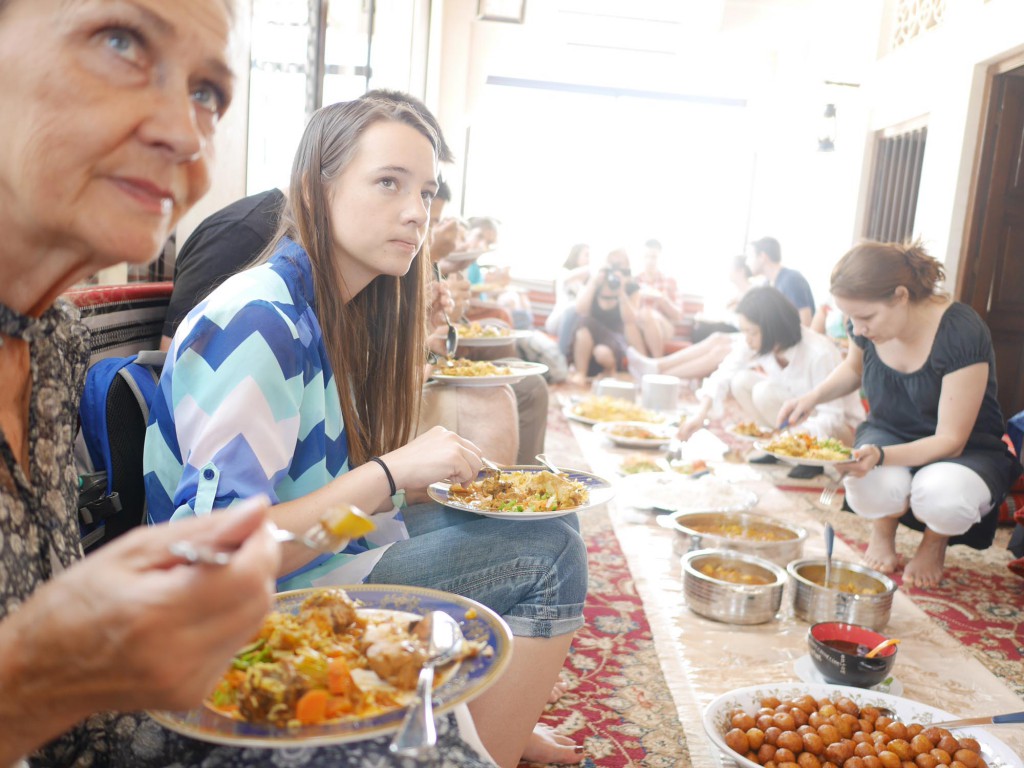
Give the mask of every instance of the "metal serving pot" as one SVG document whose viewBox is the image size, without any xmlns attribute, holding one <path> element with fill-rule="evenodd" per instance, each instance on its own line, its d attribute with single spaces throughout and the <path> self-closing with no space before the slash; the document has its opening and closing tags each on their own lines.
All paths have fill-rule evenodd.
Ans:
<svg viewBox="0 0 1024 768">
<path fill-rule="evenodd" d="M 862 565 L 832 560 L 831 587 L 824 587 L 825 563 L 823 558 L 794 561 L 786 567 L 794 582 L 793 597 L 793 612 L 796 617 L 812 624 L 834 620 L 868 627 L 879 632 L 886 626 L 890 618 L 893 597 L 897 587 L 894 581 L 886 575 Z M 875 591 L 873 594 L 856 594 L 846 589 Z"/>
<path fill-rule="evenodd" d="M 676 550 L 683 551 L 706 548 L 737 551 L 765 559 L 784 567 L 790 562 L 801 557 L 808 532 L 799 525 L 748 512 L 678 512 L 658 517 L 658 522 L 662 526 L 676 531 L 683 538 L 676 541 Z"/>
<path fill-rule="evenodd" d="M 774 563 L 754 556 L 734 551 L 705 549 L 692 551 L 682 558 L 684 595 L 687 606 L 695 613 L 722 622 L 747 625 L 764 623 L 774 618 L 780 609 L 787 576 L 784 570 Z M 702 569 L 722 569 L 734 574 L 750 576 L 769 583 L 759 584 L 736 583 L 705 574 Z"/>
</svg>

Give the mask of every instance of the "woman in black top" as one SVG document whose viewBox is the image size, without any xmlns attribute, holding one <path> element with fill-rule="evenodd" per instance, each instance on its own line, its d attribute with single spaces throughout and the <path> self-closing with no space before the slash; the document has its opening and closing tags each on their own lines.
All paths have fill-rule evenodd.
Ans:
<svg viewBox="0 0 1024 768">
<path fill-rule="evenodd" d="M 982 549 L 992 543 L 998 505 L 1021 469 L 1001 439 L 1006 427 L 996 397 L 995 361 L 989 330 L 971 307 L 953 301 L 938 287 L 944 276 L 943 266 L 920 247 L 868 242 L 854 248 L 839 261 L 831 276 L 831 290 L 838 308 L 847 316 L 852 345 L 845 360 L 827 380 L 803 397 L 784 404 L 778 420 L 800 421 L 818 404 L 863 387 L 870 406 L 869 418 L 857 429 L 855 457 L 858 461 L 846 470 L 847 501 L 858 514 L 875 520 L 864 562 L 889 574 L 901 566 L 894 539 L 901 518 L 925 532 L 920 547 L 904 568 L 903 584 L 928 588 L 940 582 L 946 547 L 951 539 Z"/>
</svg>

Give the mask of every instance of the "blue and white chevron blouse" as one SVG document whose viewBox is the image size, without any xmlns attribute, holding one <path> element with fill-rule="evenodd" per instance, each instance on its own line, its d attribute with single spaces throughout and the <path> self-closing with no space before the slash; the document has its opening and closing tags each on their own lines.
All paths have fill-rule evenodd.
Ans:
<svg viewBox="0 0 1024 768">
<path fill-rule="evenodd" d="M 157 523 L 228 507 L 234 502 L 263 492 L 275 503 L 296 499 L 317 490 L 348 470 L 348 448 L 337 390 L 315 312 L 312 276 L 307 253 L 295 243 L 286 239 L 267 263 L 231 277 L 191 311 L 176 332 L 152 407 L 144 452 L 144 466 L 149 520 Z M 283 588 L 306 585 L 313 576 L 336 567 L 345 554 L 319 560 L 288 576 Z M 370 545 L 360 540 L 345 550 L 349 555 L 363 551 Z M 305 579 L 292 581 L 301 572 Z"/>
</svg>

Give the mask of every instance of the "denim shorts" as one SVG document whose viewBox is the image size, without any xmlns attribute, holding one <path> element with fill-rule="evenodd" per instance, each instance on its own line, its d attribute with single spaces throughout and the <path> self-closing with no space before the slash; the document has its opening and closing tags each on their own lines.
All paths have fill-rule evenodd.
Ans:
<svg viewBox="0 0 1024 768">
<path fill-rule="evenodd" d="M 543 520 L 525 521 L 489 518 L 429 503 L 412 506 L 402 511 L 411 538 L 392 545 L 367 577 L 367 583 L 412 585 L 438 589 L 474 599 L 500 614 L 516 636 L 550 637 L 573 632 L 583 625 L 583 609 L 588 583 L 586 550 L 575 514 Z"/>
</svg>

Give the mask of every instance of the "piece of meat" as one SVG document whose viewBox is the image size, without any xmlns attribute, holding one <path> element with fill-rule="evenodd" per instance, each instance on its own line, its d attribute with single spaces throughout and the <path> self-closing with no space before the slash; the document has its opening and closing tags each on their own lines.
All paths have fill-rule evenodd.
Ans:
<svg viewBox="0 0 1024 768">
<path fill-rule="evenodd" d="M 306 599 L 300 608 L 299 617 L 300 622 L 311 620 L 319 622 L 325 627 L 336 633 L 340 633 L 355 622 L 357 605 L 343 590 L 337 589 L 320 591 Z"/>
<path fill-rule="evenodd" d="M 365 647 L 364 652 L 369 666 L 379 677 L 400 689 L 411 690 L 415 688 L 419 673 L 427 656 L 426 646 L 425 642 L 412 634 L 401 632 L 386 632 L 367 638 L 369 644 Z"/>
</svg>

